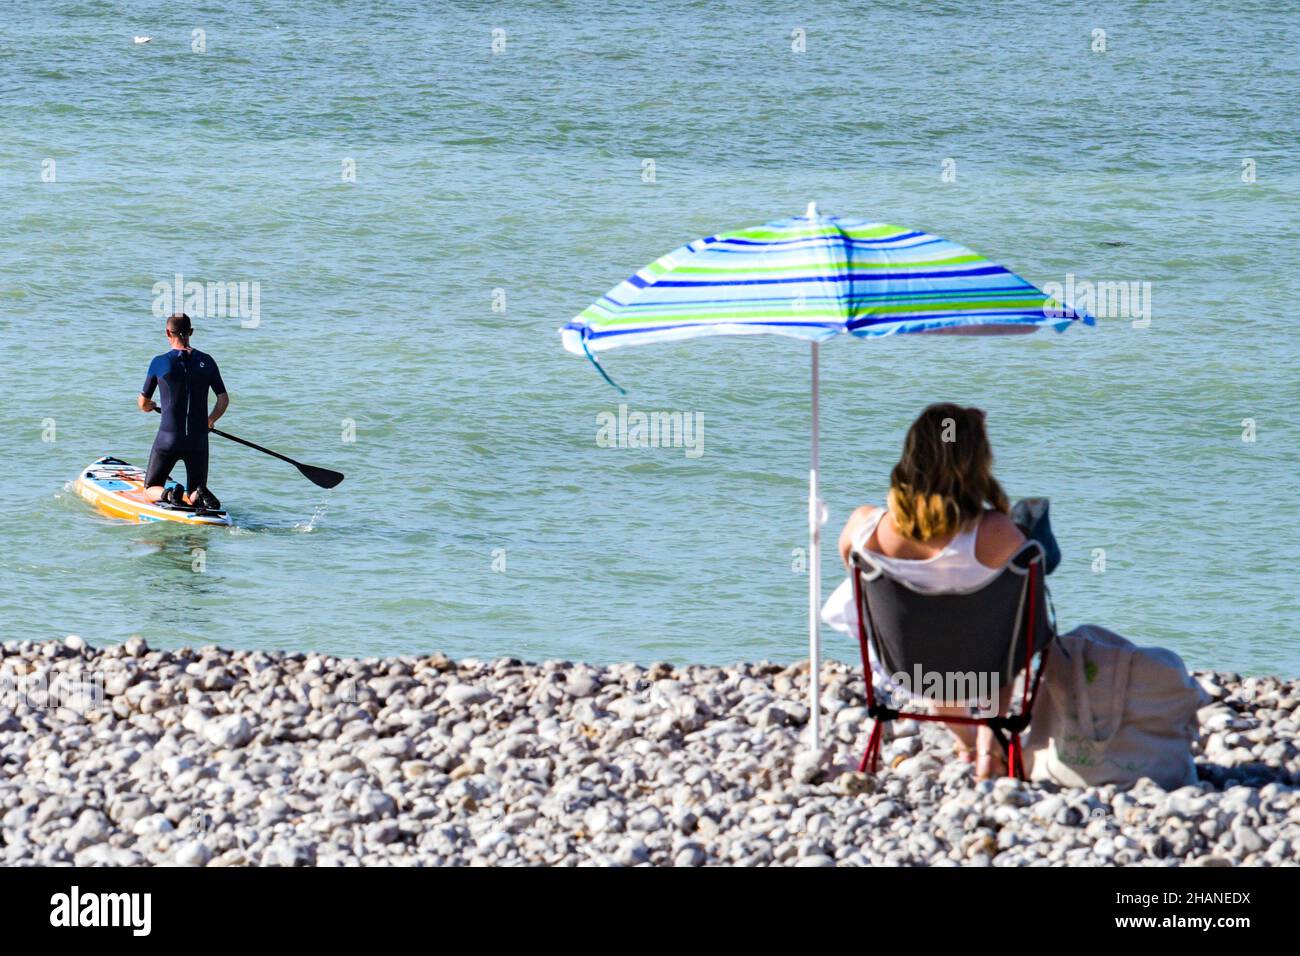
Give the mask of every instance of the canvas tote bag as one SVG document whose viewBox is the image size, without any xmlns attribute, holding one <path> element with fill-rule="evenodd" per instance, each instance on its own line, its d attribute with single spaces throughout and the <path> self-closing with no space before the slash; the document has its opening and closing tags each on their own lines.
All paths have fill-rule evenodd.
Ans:
<svg viewBox="0 0 1300 956">
<path fill-rule="evenodd" d="M 1190 745 L 1198 733 L 1197 711 L 1210 700 L 1173 650 L 1137 646 L 1106 628 L 1086 624 L 1058 638 L 1047 659 L 1024 750 L 1032 763 L 1031 780 L 1052 780 L 1064 786 L 1130 785 L 1147 776 L 1169 791 L 1197 781 Z"/>
</svg>

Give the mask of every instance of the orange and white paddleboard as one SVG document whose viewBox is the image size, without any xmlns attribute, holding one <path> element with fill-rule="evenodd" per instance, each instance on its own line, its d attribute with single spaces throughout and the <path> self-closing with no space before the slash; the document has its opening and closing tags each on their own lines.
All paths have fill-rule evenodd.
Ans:
<svg viewBox="0 0 1300 956">
<path fill-rule="evenodd" d="M 147 501 L 144 489 L 144 469 L 113 457 L 103 457 L 90 464 L 78 477 L 74 483 L 75 492 L 108 516 L 136 522 L 170 521 L 193 525 L 231 526 L 232 522 L 226 510 L 205 511 Z M 169 487 L 177 483 L 168 480 Z"/>
</svg>

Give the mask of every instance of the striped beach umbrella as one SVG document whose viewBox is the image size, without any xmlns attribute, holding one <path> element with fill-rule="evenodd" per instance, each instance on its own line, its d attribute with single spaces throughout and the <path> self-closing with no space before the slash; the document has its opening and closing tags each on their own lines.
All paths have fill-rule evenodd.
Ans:
<svg viewBox="0 0 1300 956">
<path fill-rule="evenodd" d="M 980 334 L 1029 333 L 1047 325 L 1059 331 L 1077 323 L 1093 324 L 1092 317 L 1054 299 L 1024 279 L 961 245 L 922 231 L 866 220 L 820 215 L 812 203 L 805 214 L 698 239 L 671 252 L 637 272 L 584 310 L 560 330 L 566 350 L 587 357 L 606 380 L 617 387 L 595 356 L 612 348 L 717 335 L 777 334 L 811 342 L 812 441 L 809 480 L 809 576 L 810 736 L 813 747 L 820 746 L 820 528 L 827 517 L 818 490 L 819 344 L 841 334 L 858 338 L 915 333 Z"/>
</svg>

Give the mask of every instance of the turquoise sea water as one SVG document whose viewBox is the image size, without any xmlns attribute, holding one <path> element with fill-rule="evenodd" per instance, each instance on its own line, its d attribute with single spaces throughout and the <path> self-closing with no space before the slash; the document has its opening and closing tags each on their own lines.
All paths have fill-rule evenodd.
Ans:
<svg viewBox="0 0 1300 956">
<path fill-rule="evenodd" d="M 1060 337 L 838 341 L 823 348 L 823 476 L 830 541 L 853 506 L 882 497 L 908 421 L 930 400 L 955 400 L 987 408 L 1002 481 L 1012 495 L 1049 495 L 1065 561 L 1051 581 L 1061 623 L 1101 622 L 1137 641 L 1175 647 L 1193 666 L 1300 674 L 1296 292 L 1300 273 L 1299 22 L 1265 3 L 1003 4 L 447 4 L 210 2 L 194 7 L 85 2 L 6 6 L 0 17 L 0 528 L 0 637 L 121 640 L 392 654 L 732 662 L 806 656 L 806 578 L 791 568 L 807 534 L 808 348 L 791 341 L 721 339 L 608 354 L 607 368 L 631 393 L 623 400 L 582 360 L 562 352 L 556 328 L 636 268 L 697 235 L 801 212 L 805 205 L 927 229 L 973 247 L 1035 281 L 1151 282 L 1150 327 L 1116 317 Z M 320 492 L 287 466 L 214 437 L 212 485 L 237 518 L 233 531 L 126 525 L 97 517 L 64 486 L 102 453 L 144 463 L 156 423 L 133 406 L 149 358 L 164 349 L 152 286 L 179 273 L 192 280 L 260 283 L 260 323 L 200 317 L 195 345 L 218 357 L 233 400 L 224 429 L 349 475 L 337 490 Z M 628 408 L 703 414 L 703 451 L 600 447 L 597 415 Z M 828 631 L 828 653 L 852 660 L 856 647 Z M 824 565 L 827 593 L 840 576 L 828 545 Z M 791 50 L 793 30 L 806 30 L 806 52 Z"/>
</svg>

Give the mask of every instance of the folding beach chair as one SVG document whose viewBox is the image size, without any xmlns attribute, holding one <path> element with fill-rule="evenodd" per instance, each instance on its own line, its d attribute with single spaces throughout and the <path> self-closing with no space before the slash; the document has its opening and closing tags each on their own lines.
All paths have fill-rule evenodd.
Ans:
<svg viewBox="0 0 1300 956">
<path fill-rule="evenodd" d="M 859 770 L 877 771 L 884 723 L 898 718 L 989 726 L 1007 756 L 1008 773 L 1024 779 L 1021 735 L 1029 721 L 1042 672 L 1042 659 L 1055 635 L 1054 622 L 1049 618 L 1042 545 L 1033 540 L 1025 542 L 992 580 L 976 589 L 965 591 L 922 592 L 889 573 L 869 552 L 852 554 L 854 596 L 858 612 L 859 640 L 865 671 L 869 715 L 874 725 Z M 982 716 L 944 716 L 894 706 L 915 703 L 918 696 L 927 702 L 955 707 L 975 703 L 970 693 L 947 696 L 950 689 L 983 689 L 1011 687 L 1018 672 L 1024 675 L 1019 707 L 1003 714 L 996 691 Z M 911 697 L 907 700 L 879 701 L 869 651 L 873 651 L 887 676 L 907 675 Z M 940 697 L 927 691 L 926 683 L 944 688 Z M 1039 654 L 1036 674 L 1033 664 Z"/>
</svg>

